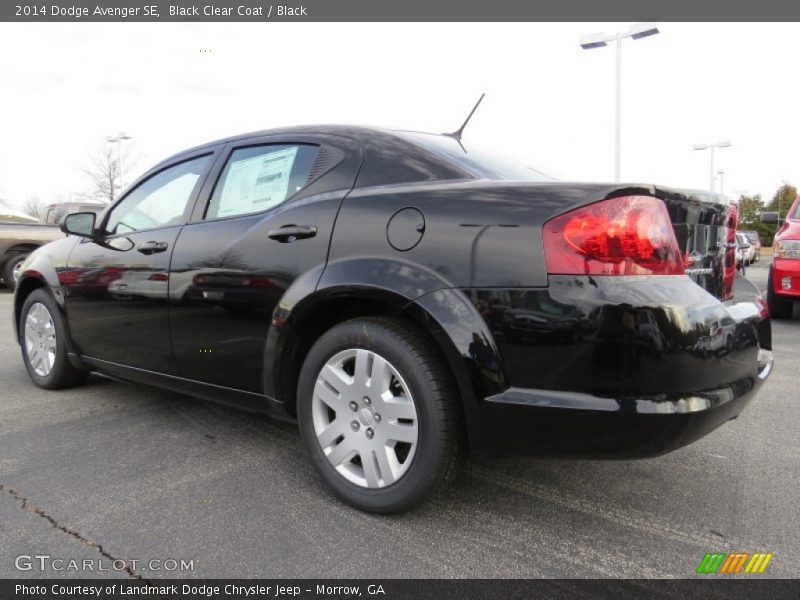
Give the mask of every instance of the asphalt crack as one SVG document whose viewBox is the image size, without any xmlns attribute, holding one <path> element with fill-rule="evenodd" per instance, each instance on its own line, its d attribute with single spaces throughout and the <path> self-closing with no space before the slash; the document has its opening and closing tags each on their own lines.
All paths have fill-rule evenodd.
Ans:
<svg viewBox="0 0 800 600">
<path fill-rule="evenodd" d="M 122 563 L 123 567 L 120 571 L 124 572 L 131 578 L 150 583 L 134 570 L 123 559 L 118 559 L 105 550 L 101 545 L 82 534 L 61 524 L 52 516 L 40 509 L 32 505 L 30 501 L 15 490 L 0 483 L 0 492 L 6 492 L 20 504 L 20 509 L 44 519 L 50 523 L 52 527 L 63 532 L 76 539 L 83 544 L 95 550 L 104 557 L 116 564 Z"/>
</svg>

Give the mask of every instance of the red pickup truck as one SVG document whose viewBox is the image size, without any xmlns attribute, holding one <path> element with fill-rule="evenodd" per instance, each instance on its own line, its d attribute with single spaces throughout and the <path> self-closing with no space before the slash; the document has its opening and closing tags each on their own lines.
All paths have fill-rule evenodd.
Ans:
<svg viewBox="0 0 800 600">
<path fill-rule="evenodd" d="M 767 302 L 772 318 L 785 319 L 791 318 L 794 303 L 800 301 L 800 196 L 793 203 L 783 223 L 779 228 L 774 238 L 773 253 L 773 259 L 768 278 Z M 763 213 L 761 222 L 770 223 L 778 223 L 778 213 Z"/>
</svg>

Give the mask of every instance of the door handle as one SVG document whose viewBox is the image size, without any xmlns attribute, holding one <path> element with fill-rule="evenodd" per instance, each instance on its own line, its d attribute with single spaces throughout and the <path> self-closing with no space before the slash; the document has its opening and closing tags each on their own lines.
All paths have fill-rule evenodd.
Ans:
<svg viewBox="0 0 800 600">
<path fill-rule="evenodd" d="M 147 255 L 165 251 L 168 247 L 168 243 L 162 242 L 150 241 L 145 243 L 138 245 L 137 250 L 139 252 Z"/>
<path fill-rule="evenodd" d="M 290 243 L 300 239 L 304 239 L 314 237 L 317 232 L 316 226 L 301 225 L 301 226 L 288 225 L 268 232 L 268 237 L 283 243 Z"/>
</svg>

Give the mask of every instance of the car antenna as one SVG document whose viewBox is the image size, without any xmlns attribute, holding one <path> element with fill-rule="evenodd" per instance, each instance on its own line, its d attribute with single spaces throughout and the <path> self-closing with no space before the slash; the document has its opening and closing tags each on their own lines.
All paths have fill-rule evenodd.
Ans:
<svg viewBox="0 0 800 600">
<path fill-rule="evenodd" d="M 441 134 L 454 139 L 460 143 L 462 134 L 465 128 L 468 123 L 483 99 L 485 95 L 483 92 L 479 99 L 459 129 L 451 133 L 447 133 Z"/>
</svg>

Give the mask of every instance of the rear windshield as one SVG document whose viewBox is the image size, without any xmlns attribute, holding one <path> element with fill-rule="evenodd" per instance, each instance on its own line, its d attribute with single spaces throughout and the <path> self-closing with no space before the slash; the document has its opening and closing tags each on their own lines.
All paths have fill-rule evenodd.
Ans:
<svg viewBox="0 0 800 600">
<path fill-rule="evenodd" d="M 742 232 L 747 238 L 750 242 L 755 243 L 758 239 L 758 233 L 756 232 L 749 231 L 745 231 L 743 232 Z"/>
<path fill-rule="evenodd" d="M 448 136 L 408 132 L 404 132 L 400 135 L 457 165 L 477 178 L 497 180 L 530 181 L 539 182 L 554 181 L 554 178 L 511 158 L 466 144 Z"/>
</svg>

